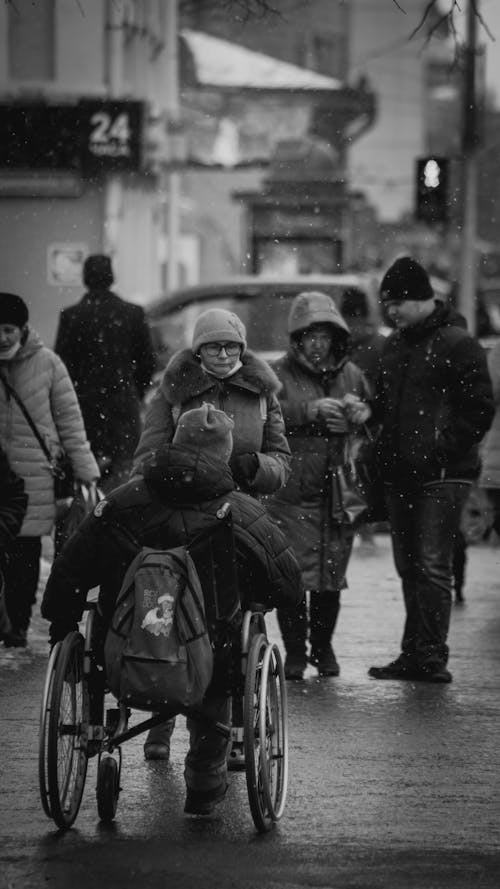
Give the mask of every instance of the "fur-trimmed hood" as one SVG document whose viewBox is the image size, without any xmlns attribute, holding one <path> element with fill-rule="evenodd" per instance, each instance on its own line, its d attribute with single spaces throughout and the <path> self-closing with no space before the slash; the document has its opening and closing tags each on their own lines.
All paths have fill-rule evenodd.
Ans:
<svg viewBox="0 0 500 889">
<path fill-rule="evenodd" d="M 161 390 L 166 400 L 172 405 L 181 404 L 201 394 L 213 386 L 215 378 L 205 372 L 199 362 L 192 354 L 188 348 L 174 354 L 167 365 L 161 384 Z M 252 352 L 246 351 L 241 358 L 242 366 L 235 374 L 221 381 L 225 384 L 250 390 L 262 395 L 268 395 L 277 394 L 281 386 L 278 378 L 267 362 L 259 358 Z"/>
</svg>

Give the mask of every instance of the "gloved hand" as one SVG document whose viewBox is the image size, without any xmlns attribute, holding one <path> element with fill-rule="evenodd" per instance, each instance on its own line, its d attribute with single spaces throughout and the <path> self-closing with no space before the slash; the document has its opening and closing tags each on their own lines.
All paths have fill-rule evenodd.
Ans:
<svg viewBox="0 0 500 889">
<path fill-rule="evenodd" d="M 256 453 L 244 453 L 239 455 L 233 455 L 230 460 L 229 464 L 234 480 L 241 485 L 249 484 L 254 479 L 259 467 L 259 462 Z"/>
<path fill-rule="evenodd" d="M 371 409 L 369 405 L 361 400 L 357 395 L 347 393 L 344 397 L 344 411 L 346 416 L 351 423 L 355 425 L 362 425 L 371 417 Z"/>
</svg>

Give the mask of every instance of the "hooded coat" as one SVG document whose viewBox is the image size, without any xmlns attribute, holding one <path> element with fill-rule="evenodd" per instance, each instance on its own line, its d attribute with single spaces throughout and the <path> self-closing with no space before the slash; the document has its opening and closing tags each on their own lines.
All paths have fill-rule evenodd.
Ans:
<svg viewBox="0 0 500 889">
<path fill-rule="evenodd" d="M 172 439 L 180 415 L 207 402 L 224 411 L 234 421 L 233 438 L 233 454 L 255 453 L 259 464 L 254 480 L 247 486 L 251 494 L 267 494 L 276 491 L 285 481 L 289 473 L 290 451 L 285 434 L 285 428 L 277 394 L 280 384 L 271 367 L 248 350 L 241 356 L 242 367 L 228 378 L 220 379 L 206 372 L 189 349 L 175 353 L 167 366 L 158 391 L 152 401 L 146 415 L 145 426 L 134 457 L 134 473 L 140 473 L 143 462 Z"/>
<path fill-rule="evenodd" d="M 192 447 L 168 445 L 144 466 L 144 478 L 133 480 L 115 490 L 107 500 L 101 502 L 70 539 L 55 562 L 47 583 L 41 608 L 42 616 L 68 629 L 82 615 L 88 590 L 100 584 L 99 604 L 105 620 L 109 620 L 128 565 L 140 547 L 167 548 L 188 544 L 197 533 L 217 523 L 216 513 L 225 502 L 230 503 L 233 520 L 240 582 L 243 604 L 250 599 L 263 603 L 266 608 L 297 605 L 303 595 L 298 564 L 287 541 L 267 515 L 265 510 L 253 497 L 234 490 L 234 482 L 227 463 Z M 246 558 L 250 553 L 252 557 L 250 569 Z"/>
<path fill-rule="evenodd" d="M 403 490 L 410 490 L 423 484 L 447 480 L 475 480 L 480 468 L 478 445 L 491 424 L 494 411 L 492 389 L 484 351 L 478 342 L 464 329 L 462 320 L 452 308 L 438 303 L 434 311 L 420 323 L 390 334 L 381 356 L 381 369 L 377 384 L 375 406 L 375 420 L 383 425 L 378 444 L 378 453 L 381 470 L 385 480 Z"/>
<path fill-rule="evenodd" d="M 19 350 L 13 358 L 0 364 L 0 371 L 22 400 L 33 421 L 46 442 L 49 451 L 56 456 L 62 447 L 69 457 L 76 478 L 89 484 L 99 478 L 99 470 L 88 442 L 77 397 L 65 365 L 53 351 L 44 346 L 36 332 L 30 326 Z M 26 515 L 20 533 L 22 537 L 37 537 L 51 533 L 55 518 L 54 480 L 47 458 L 19 406 L 2 383 L 0 377 L 0 444 L 6 453 L 11 468 L 24 480 L 28 503 Z"/>
<path fill-rule="evenodd" d="M 128 302 L 107 289 L 93 289 L 85 293 L 79 303 L 62 310 L 54 348 L 66 365 L 76 390 L 92 449 L 97 457 L 107 457 L 112 460 L 131 461 L 141 430 L 141 403 L 147 389 L 151 383 L 155 367 L 155 359 L 150 333 L 142 307 Z"/>
<path fill-rule="evenodd" d="M 280 400 L 292 455 L 291 475 L 286 485 L 267 501 L 269 512 L 282 528 L 293 547 L 302 570 L 305 588 L 311 590 L 338 590 L 345 586 L 345 573 L 352 546 L 352 533 L 349 527 L 337 524 L 334 519 L 333 470 L 335 466 L 344 463 L 349 436 L 329 433 L 324 422 L 317 417 L 316 400 L 327 396 L 339 399 L 348 393 L 356 394 L 364 401 L 369 401 L 370 397 L 368 384 L 361 370 L 347 358 L 349 328 L 334 307 L 331 324 L 335 331 L 336 359 L 332 356 L 327 370 L 316 370 L 305 362 L 294 337 L 287 353 L 273 366 L 281 383 Z M 304 315 L 304 330 L 316 321 L 314 316 Z"/>
</svg>

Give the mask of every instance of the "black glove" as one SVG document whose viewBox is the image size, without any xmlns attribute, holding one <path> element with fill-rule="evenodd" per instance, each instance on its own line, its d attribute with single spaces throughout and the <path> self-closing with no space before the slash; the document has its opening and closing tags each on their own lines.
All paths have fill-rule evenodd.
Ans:
<svg viewBox="0 0 500 889">
<path fill-rule="evenodd" d="M 244 453 L 239 455 L 235 455 L 231 457 L 229 464 L 234 480 L 240 485 L 246 485 L 252 482 L 256 474 L 259 467 L 258 456 L 254 453 Z"/>
</svg>

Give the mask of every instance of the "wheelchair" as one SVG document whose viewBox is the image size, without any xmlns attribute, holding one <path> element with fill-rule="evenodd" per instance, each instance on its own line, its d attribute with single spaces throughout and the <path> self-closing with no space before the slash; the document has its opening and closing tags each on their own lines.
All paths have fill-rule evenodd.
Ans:
<svg viewBox="0 0 500 889">
<path fill-rule="evenodd" d="M 229 503 L 217 512 L 217 524 L 198 535 L 188 547 L 202 584 L 208 625 L 215 658 L 219 649 L 224 649 L 223 666 L 227 690 L 231 700 L 231 724 L 211 723 L 228 741 L 228 768 L 237 761 L 245 772 L 250 810 L 257 832 L 268 832 L 282 816 L 285 808 L 288 780 L 288 725 L 286 686 L 282 656 L 276 644 L 270 642 L 266 634 L 265 609 L 256 604 L 241 612 L 238 579 L 238 557 Z M 70 828 L 79 812 L 86 782 L 88 759 L 98 756 L 96 792 L 98 817 L 103 823 L 111 823 L 115 817 L 121 788 L 122 746 L 130 739 L 178 714 L 207 723 L 207 719 L 195 709 L 165 707 L 133 727 L 129 727 L 130 708 L 119 699 L 111 709 L 105 707 L 106 682 L 102 659 L 102 639 L 96 642 L 98 621 L 97 603 L 87 601 L 85 633 L 71 632 L 53 647 L 47 667 L 40 712 L 38 772 L 41 802 L 46 815 L 62 830 Z"/>
</svg>

